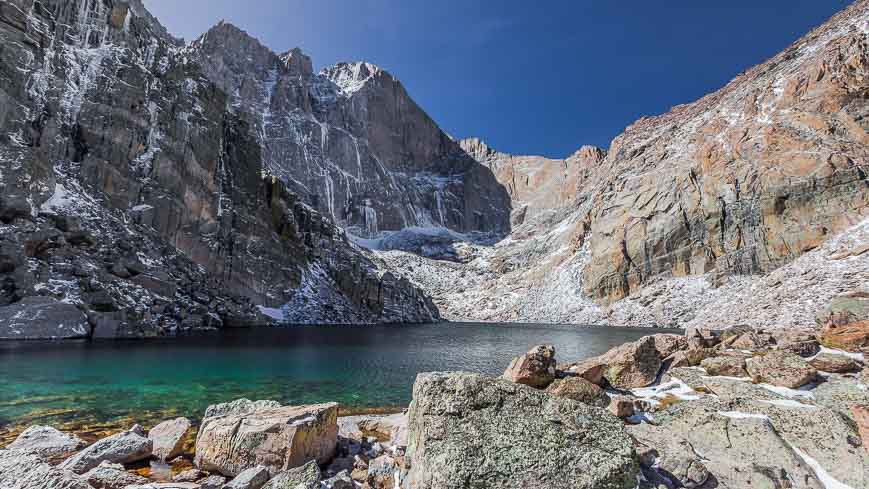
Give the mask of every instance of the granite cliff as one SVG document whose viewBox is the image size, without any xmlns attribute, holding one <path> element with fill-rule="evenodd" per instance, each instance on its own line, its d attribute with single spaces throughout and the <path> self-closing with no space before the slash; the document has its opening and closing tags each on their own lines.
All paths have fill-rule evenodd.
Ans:
<svg viewBox="0 0 869 489">
<path fill-rule="evenodd" d="M 209 78 L 210 68 L 195 58 L 196 49 L 171 37 L 137 0 L 17 0 L 0 2 L 0 175 L 0 242 L 2 293 L 0 297 L 1 337 L 145 336 L 242 324 L 262 319 L 256 306 L 284 307 L 284 316 L 290 321 L 343 322 L 422 321 L 437 318 L 437 311 L 423 293 L 360 252 L 314 201 L 309 204 L 276 174 L 268 147 L 262 147 L 253 115 L 233 103 L 234 96 Z M 41 330 L 40 323 L 51 324 L 52 331 Z"/>
</svg>

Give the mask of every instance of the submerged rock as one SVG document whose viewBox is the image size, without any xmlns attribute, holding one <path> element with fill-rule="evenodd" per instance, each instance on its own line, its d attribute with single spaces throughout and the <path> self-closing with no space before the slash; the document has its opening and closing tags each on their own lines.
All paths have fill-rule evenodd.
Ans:
<svg viewBox="0 0 869 489">
<path fill-rule="evenodd" d="M 82 448 L 86 445 L 85 441 L 72 434 L 64 433 L 54 428 L 46 426 L 31 426 L 19 435 L 7 448 L 9 450 L 33 452 L 43 458 L 48 458 L 65 455 L 76 451 Z"/>
<path fill-rule="evenodd" d="M 636 486 L 637 464 L 631 441 L 621 422 L 604 411 L 567 399 L 552 396 L 523 385 L 471 373 L 428 373 L 417 376 L 409 416 L 409 433 L 407 486 L 414 489 L 489 488 L 545 487 L 553 489 L 583 487 L 603 487 L 617 489 L 632 489 Z"/>
<path fill-rule="evenodd" d="M 120 464 L 126 464 L 150 458 L 152 454 L 153 442 L 144 436 L 144 430 L 137 425 L 130 430 L 102 439 L 98 441 L 64 462 L 60 467 L 77 473 L 82 474 L 98 466 L 104 461 Z"/>
<path fill-rule="evenodd" d="M 269 403 L 260 403 L 258 408 L 248 401 L 243 409 L 208 409 L 208 413 L 227 413 L 203 418 L 196 441 L 195 464 L 203 470 L 215 471 L 227 476 L 235 476 L 247 469 L 263 464 L 271 474 L 302 465 L 313 459 L 325 464 L 335 454 L 337 439 L 337 403 L 332 403 L 302 406 L 288 406 L 274 407 Z"/>
</svg>

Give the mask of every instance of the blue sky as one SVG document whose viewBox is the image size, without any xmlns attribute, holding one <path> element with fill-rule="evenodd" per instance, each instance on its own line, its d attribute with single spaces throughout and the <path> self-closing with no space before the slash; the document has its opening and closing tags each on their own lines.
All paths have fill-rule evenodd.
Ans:
<svg viewBox="0 0 869 489">
<path fill-rule="evenodd" d="M 176 35 L 192 40 L 222 19 L 238 25 L 278 52 L 299 46 L 313 58 L 316 69 L 341 61 L 367 60 L 387 69 L 404 83 L 413 98 L 453 137 L 479 136 L 499 150 L 520 154 L 538 154 L 562 158 L 587 143 L 605 147 L 630 123 L 642 116 L 663 113 L 674 105 L 690 102 L 723 86 L 736 75 L 774 55 L 850 3 L 844 0 L 730 0 L 723 2 L 688 0 L 645 1 L 573 0 L 489 0 L 143 0 L 148 8 Z"/>
</svg>

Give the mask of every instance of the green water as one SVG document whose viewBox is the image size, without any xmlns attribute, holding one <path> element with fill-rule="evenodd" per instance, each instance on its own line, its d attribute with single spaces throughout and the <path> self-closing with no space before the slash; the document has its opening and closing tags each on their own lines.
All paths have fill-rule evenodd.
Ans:
<svg viewBox="0 0 869 489">
<path fill-rule="evenodd" d="M 236 330 L 194 337 L 138 342 L 0 343 L 0 429 L 31 423 L 51 424 L 117 422 L 122 424 L 131 419 L 143 423 L 176 415 L 198 418 L 209 404 L 245 397 L 253 399 L 272 399 L 289 404 L 336 401 L 347 407 L 405 407 L 410 402 L 412 382 L 418 372 L 452 370 L 500 374 L 512 358 L 539 343 L 555 344 L 559 361 L 577 360 L 602 353 L 612 347 L 648 334 L 652 331 L 612 328 L 586 328 L 531 325 L 455 324 L 349 327 L 325 326 Z"/>
</svg>

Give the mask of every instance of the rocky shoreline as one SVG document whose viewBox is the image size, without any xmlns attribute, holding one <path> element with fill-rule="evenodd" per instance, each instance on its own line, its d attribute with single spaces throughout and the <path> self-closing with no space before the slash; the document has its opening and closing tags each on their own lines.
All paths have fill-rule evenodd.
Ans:
<svg viewBox="0 0 869 489">
<path fill-rule="evenodd" d="M 45 426 L 31 426 L 0 452 L 0 487 L 7 489 L 191 489 L 364 488 L 368 489 L 503 488 L 714 488 L 719 487 L 862 488 L 869 482 L 869 373 L 864 355 L 869 352 L 869 330 L 864 307 L 868 298 L 858 298 L 848 307 L 836 306 L 821 330 L 767 330 L 743 327 L 719 331 L 694 328 L 683 334 L 652 334 L 589 359 L 558 363 L 554 347 L 542 345 L 513 360 L 500 378 L 460 372 L 423 373 L 417 376 L 409 409 L 395 414 L 339 415 L 338 403 L 285 407 L 274 401 L 241 400 L 209 406 L 197 427 L 183 416 L 159 423 L 147 430 L 139 425 L 88 444 L 76 435 Z"/>
</svg>

